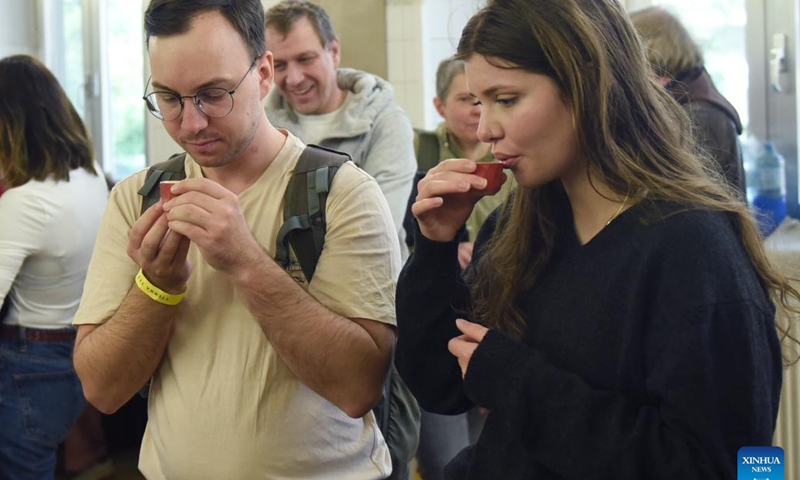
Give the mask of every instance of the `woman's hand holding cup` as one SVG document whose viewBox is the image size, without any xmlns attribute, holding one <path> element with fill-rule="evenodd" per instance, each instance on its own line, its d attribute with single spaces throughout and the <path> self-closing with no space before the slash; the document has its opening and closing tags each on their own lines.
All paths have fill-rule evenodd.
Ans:
<svg viewBox="0 0 800 480">
<path fill-rule="evenodd" d="M 421 233 L 431 240 L 444 242 L 453 240 L 459 230 L 466 222 L 476 203 L 482 196 L 497 193 L 506 177 L 502 170 L 502 163 L 477 163 L 468 159 L 449 159 L 429 170 L 427 174 L 418 184 L 418 195 L 412 207 L 412 212 L 418 221 Z M 480 165 L 498 165 L 488 167 Z"/>
</svg>

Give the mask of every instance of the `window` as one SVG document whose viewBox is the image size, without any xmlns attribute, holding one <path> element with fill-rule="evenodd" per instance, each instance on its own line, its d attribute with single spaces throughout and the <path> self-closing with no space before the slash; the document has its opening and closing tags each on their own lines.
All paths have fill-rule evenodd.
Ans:
<svg viewBox="0 0 800 480">
<path fill-rule="evenodd" d="M 736 108 L 746 132 L 749 121 L 748 106 L 748 69 L 745 38 L 747 18 L 745 0 L 657 0 L 652 3 L 668 9 L 679 18 L 702 49 L 705 59 L 706 68 L 718 89 Z"/>
<path fill-rule="evenodd" d="M 146 166 L 145 153 L 145 111 L 141 95 L 144 89 L 143 73 L 144 49 L 142 26 L 142 21 L 132 21 L 142 17 L 142 3 L 135 1 L 125 1 L 116 3 L 112 14 L 108 9 L 106 18 L 109 40 L 107 49 L 108 87 L 106 92 L 109 100 L 108 117 L 104 123 L 110 139 L 109 161 L 106 170 L 114 179 L 121 179 Z"/>
<path fill-rule="evenodd" d="M 64 0 L 61 4 L 61 13 L 63 20 L 63 28 L 56 30 L 56 34 L 62 37 L 55 43 L 62 46 L 56 61 L 57 66 L 53 69 L 60 72 L 59 79 L 66 93 L 81 116 L 85 119 L 84 77 L 84 40 L 82 34 L 84 26 L 82 0 Z"/>
<path fill-rule="evenodd" d="M 97 0 L 43 0 L 43 13 L 51 27 L 46 30 L 46 43 L 53 51 L 45 52 L 53 70 L 90 131 L 93 141 L 96 155 L 106 173 L 115 181 L 145 167 L 145 111 L 141 96 L 144 86 L 143 60 L 144 52 L 142 29 L 143 1 Z"/>
</svg>

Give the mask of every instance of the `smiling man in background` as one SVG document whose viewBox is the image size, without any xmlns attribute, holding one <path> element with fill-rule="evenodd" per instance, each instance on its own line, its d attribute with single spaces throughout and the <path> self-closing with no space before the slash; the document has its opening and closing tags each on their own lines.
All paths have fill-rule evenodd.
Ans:
<svg viewBox="0 0 800 480">
<path fill-rule="evenodd" d="M 416 167 L 413 145 L 413 130 L 409 119 L 393 100 L 393 89 L 387 81 L 373 74 L 348 68 L 340 68 L 340 44 L 327 13 L 319 6 L 304 0 L 284 0 L 266 12 L 267 47 L 274 56 L 276 89 L 267 97 L 266 110 L 269 119 L 277 127 L 287 129 L 307 144 L 316 144 L 351 154 L 356 164 L 376 179 L 390 207 L 404 258 L 406 254 L 405 232 L 402 223 Z"/>
</svg>

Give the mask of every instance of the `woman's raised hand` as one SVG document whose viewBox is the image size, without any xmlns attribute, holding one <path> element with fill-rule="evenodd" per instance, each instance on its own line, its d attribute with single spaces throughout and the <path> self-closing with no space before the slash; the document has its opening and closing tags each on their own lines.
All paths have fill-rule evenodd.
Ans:
<svg viewBox="0 0 800 480">
<path fill-rule="evenodd" d="M 487 180 L 474 174 L 476 163 L 468 159 L 449 159 L 430 169 L 425 177 L 418 183 L 418 194 L 412 208 L 412 213 L 417 219 L 421 233 L 431 240 L 443 242 L 453 240 L 461 227 L 465 224 L 473 209 L 475 204 L 482 196 L 482 190 L 487 186 Z"/>
</svg>

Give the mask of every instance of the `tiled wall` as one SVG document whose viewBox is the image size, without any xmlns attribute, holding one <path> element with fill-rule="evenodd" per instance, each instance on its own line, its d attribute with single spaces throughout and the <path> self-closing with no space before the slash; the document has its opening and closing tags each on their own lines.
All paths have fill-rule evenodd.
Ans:
<svg viewBox="0 0 800 480">
<path fill-rule="evenodd" d="M 441 120 L 433 106 L 432 100 L 435 95 L 435 72 L 439 62 L 444 58 L 454 54 L 461 31 L 468 18 L 479 8 L 480 0 L 387 0 L 387 32 L 388 78 L 395 88 L 397 102 L 406 111 L 415 127 L 434 128 Z"/>
<path fill-rule="evenodd" d="M 422 99 L 423 81 L 423 65 L 421 61 L 423 52 L 422 29 L 422 2 L 418 0 L 388 0 L 386 11 L 388 80 L 392 83 L 395 90 L 395 100 L 406 112 L 415 126 L 420 127 L 424 126 L 424 111 Z"/>
</svg>

